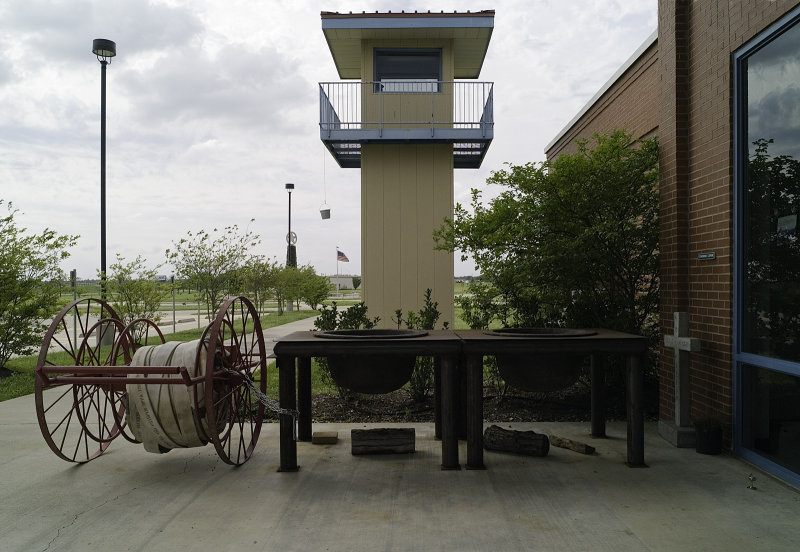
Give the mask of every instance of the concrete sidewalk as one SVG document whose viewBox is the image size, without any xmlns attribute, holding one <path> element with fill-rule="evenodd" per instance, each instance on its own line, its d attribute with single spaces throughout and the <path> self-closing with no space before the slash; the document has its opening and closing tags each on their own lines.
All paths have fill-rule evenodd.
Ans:
<svg viewBox="0 0 800 552">
<path fill-rule="evenodd" d="M 433 424 L 402 424 L 416 429 L 416 454 L 353 457 L 350 453 L 349 431 L 364 424 L 315 425 L 314 430 L 338 430 L 339 442 L 334 445 L 298 444 L 299 473 L 279 473 L 278 425 L 265 424 L 253 458 L 238 469 L 220 462 L 212 445 L 155 455 L 120 438 L 102 456 L 85 465 L 72 465 L 57 458 L 46 445 L 37 426 L 33 395 L 0 403 L 0 464 L 5 469 L 0 484 L 0 549 L 7 551 L 139 551 L 214 550 L 303 551 L 484 551 L 559 550 L 625 551 L 748 550 L 793 551 L 800 549 L 800 493 L 730 456 L 703 456 L 691 450 L 674 448 L 658 437 L 655 424 L 647 424 L 645 450 L 648 468 L 630 469 L 624 464 L 626 427 L 623 422 L 609 422 L 607 439 L 591 439 L 588 423 L 515 423 L 502 426 L 550 433 L 587 442 L 598 449 L 593 457 L 554 447 L 545 459 L 486 452 L 487 471 L 440 471 L 441 444 L 433 439 Z M 747 489 L 749 472 L 756 475 L 756 490 Z M 465 462 L 464 443 L 459 458 Z"/>
</svg>

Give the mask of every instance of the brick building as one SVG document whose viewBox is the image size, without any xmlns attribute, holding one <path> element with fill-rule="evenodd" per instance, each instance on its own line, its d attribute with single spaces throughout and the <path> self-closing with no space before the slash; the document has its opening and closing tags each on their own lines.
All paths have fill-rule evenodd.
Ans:
<svg viewBox="0 0 800 552">
<path fill-rule="evenodd" d="M 661 329 L 664 336 L 674 335 L 674 313 L 688 313 L 688 335 L 699 340 L 700 350 L 680 353 L 662 344 L 660 367 L 660 433 L 679 447 L 693 444 L 692 423 L 709 417 L 723 421 L 725 443 L 735 453 L 796 485 L 800 483 L 800 243 L 795 233 L 800 201 L 800 4 L 795 0 L 659 0 L 658 29 L 546 148 L 548 159 L 574 150 L 574 140 L 624 127 L 636 137 L 658 136 L 660 145 L 661 287 Z M 675 354 L 684 355 L 683 364 L 675 362 Z M 689 380 L 679 381 L 684 370 Z"/>
</svg>

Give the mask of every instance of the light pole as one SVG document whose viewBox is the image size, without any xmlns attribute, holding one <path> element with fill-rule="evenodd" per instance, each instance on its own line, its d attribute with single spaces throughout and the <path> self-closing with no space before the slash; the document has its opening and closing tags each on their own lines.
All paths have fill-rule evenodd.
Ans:
<svg viewBox="0 0 800 552">
<path fill-rule="evenodd" d="M 94 39 L 92 49 L 101 65 L 101 246 L 101 298 L 105 302 L 106 294 L 106 273 L 107 269 L 106 260 L 106 188 L 105 184 L 106 146 L 106 66 L 110 63 L 110 59 L 116 55 L 116 43 L 106 39 Z"/>
<path fill-rule="evenodd" d="M 296 244 L 297 238 L 296 234 L 291 231 L 291 195 L 295 185 L 292 183 L 286 183 L 285 188 L 288 193 L 288 232 L 286 237 L 287 245 L 287 250 L 286 267 L 297 267 Z M 291 298 L 287 303 L 287 310 L 291 312 L 293 307 Z"/>
<path fill-rule="evenodd" d="M 288 192 L 288 231 L 286 239 L 287 241 L 287 257 L 286 266 L 297 267 L 296 249 L 297 235 L 291 231 L 291 195 L 295 185 L 292 183 L 286 183 L 285 187 Z"/>
</svg>

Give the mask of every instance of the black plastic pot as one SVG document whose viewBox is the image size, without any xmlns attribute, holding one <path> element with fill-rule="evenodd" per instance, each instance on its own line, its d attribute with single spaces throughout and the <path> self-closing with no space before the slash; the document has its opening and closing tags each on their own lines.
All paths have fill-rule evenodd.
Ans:
<svg viewBox="0 0 800 552">
<path fill-rule="evenodd" d="M 722 450 L 722 427 L 718 425 L 699 424 L 695 426 L 696 438 L 696 452 L 703 454 L 714 455 L 720 454 Z"/>
<path fill-rule="evenodd" d="M 594 335 L 596 332 L 589 330 L 554 328 L 506 328 L 495 330 L 487 330 L 487 334 L 525 339 L 560 338 L 565 339 L 563 352 L 527 354 L 495 354 L 500 375 L 505 382 L 514 387 L 531 392 L 548 392 L 560 390 L 571 386 L 578 380 L 586 355 L 569 354 L 569 338 Z"/>
<path fill-rule="evenodd" d="M 338 386 L 358 393 L 371 394 L 382 394 L 391 392 L 401 388 L 410 380 L 415 366 L 416 355 L 391 355 L 376 353 L 374 354 L 344 354 L 327 356 L 328 366 L 331 377 Z M 363 340 L 404 339 L 427 335 L 426 331 L 374 329 L 372 330 L 338 330 L 318 333 L 317 337 L 328 339 Z"/>
</svg>

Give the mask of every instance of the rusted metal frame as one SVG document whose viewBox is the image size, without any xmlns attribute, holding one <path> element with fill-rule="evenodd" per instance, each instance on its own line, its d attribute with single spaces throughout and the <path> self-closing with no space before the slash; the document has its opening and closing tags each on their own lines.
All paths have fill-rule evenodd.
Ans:
<svg viewBox="0 0 800 552">
<path fill-rule="evenodd" d="M 204 376 L 191 378 L 186 367 L 174 366 L 159 367 L 145 366 L 140 367 L 128 366 L 120 367 L 98 366 L 52 366 L 40 368 L 39 375 L 47 385 L 75 384 L 84 385 L 133 384 L 183 384 L 189 387 L 198 385 L 204 380 Z M 127 374 L 154 374 L 165 375 L 176 374 L 180 375 L 182 379 L 168 378 L 133 377 Z M 54 377 L 47 377 L 51 374 L 61 374 Z"/>
</svg>

